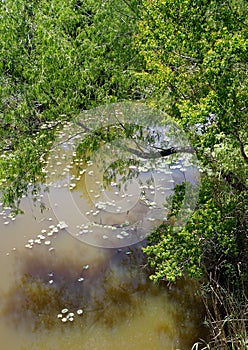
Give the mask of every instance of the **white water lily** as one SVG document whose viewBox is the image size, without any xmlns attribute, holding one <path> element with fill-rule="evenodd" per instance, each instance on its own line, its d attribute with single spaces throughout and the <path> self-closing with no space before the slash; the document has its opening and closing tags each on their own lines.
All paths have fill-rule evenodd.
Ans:
<svg viewBox="0 0 248 350">
<path fill-rule="evenodd" d="M 61 313 L 64 314 L 68 312 L 69 310 L 66 308 L 65 308 L 61 310 Z"/>
<path fill-rule="evenodd" d="M 60 221 L 58 225 L 56 226 L 60 229 L 64 229 L 69 227 L 68 226 L 64 221 Z"/>
</svg>

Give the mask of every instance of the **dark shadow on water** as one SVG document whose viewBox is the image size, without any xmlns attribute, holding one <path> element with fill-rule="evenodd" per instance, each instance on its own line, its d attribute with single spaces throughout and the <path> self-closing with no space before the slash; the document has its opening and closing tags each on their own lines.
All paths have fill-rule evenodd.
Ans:
<svg viewBox="0 0 248 350">
<path fill-rule="evenodd" d="M 134 295 L 143 291 L 147 291 L 149 287 L 145 274 L 141 268 L 143 253 L 137 253 L 138 247 L 121 249 L 108 249 L 108 257 L 93 265 L 84 264 L 84 259 L 77 256 L 58 257 L 46 256 L 42 253 L 37 252 L 33 255 L 25 255 L 17 256 L 17 262 L 16 281 L 6 295 L 1 298 L 5 300 L 1 314 L 10 324 L 26 326 L 35 330 L 39 328 L 52 328 L 62 321 L 57 319 L 57 315 L 65 308 L 75 313 L 79 309 L 84 310 L 84 317 L 79 318 L 83 323 L 90 318 L 93 322 L 97 320 L 110 327 L 125 318 L 136 306 Z"/>
<path fill-rule="evenodd" d="M 23 254 L 17 258 L 17 278 L 7 294 L 0 298 L 4 300 L 1 315 L 11 327 L 23 328 L 33 332 L 46 329 L 57 329 L 67 327 L 79 327 L 83 331 L 91 329 L 98 325 L 113 330 L 139 315 L 145 316 L 147 300 L 164 298 L 164 303 L 160 304 L 166 308 L 166 303 L 171 303 L 168 318 L 173 318 L 177 324 L 176 334 L 185 345 L 184 349 L 188 349 L 199 337 L 203 337 L 204 330 L 202 326 L 203 316 L 203 310 L 200 299 L 195 295 L 196 285 L 194 281 L 183 281 L 169 289 L 166 285 L 154 285 L 148 278 L 148 274 L 143 264 L 145 260 L 138 244 L 130 248 L 116 249 L 109 249 L 105 259 L 101 259 L 98 264 L 87 266 L 83 258 L 79 255 L 48 257 L 42 253 L 37 252 L 33 255 Z M 169 324 L 162 318 L 154 326 L 154 334 L 162 340 L 169 337 L 173 338 L 174 332 Z M 57 315 L 65 308 L 74 313 L 74 322 L 67 321 L 66 326 Z M 84 311 L 82 315 L 76 315 L 79 309 Z"/>
</svg>

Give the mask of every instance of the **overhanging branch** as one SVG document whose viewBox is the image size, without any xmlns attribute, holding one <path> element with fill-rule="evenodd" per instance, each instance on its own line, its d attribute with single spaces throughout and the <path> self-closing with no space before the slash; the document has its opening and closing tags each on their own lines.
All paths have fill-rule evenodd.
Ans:
<svg viewBox="0 0 248 350">
<path fill-rule="evenodd" d="M 155 147 L 151 147 L 157 151 L 154 151 L 152 150 L 148 152 L 144 151 L 140 151 L 136 149 L 130 147 L 126 147 L 126 150 L 136 155 L 141 158 L 146 159 L 155 159 L 169 156 L 173 154 L 186 153 L 190 153 L 190 154 L 194 153 L 194 149 L 193 148 L 188 146 L 189 147 L 172 147 L 165 149 Z"/>
</svg>

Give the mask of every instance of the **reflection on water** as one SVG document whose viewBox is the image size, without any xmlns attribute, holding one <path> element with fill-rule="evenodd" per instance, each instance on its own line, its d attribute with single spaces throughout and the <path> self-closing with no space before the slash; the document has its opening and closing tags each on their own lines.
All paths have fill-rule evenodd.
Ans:
<svg viewBox="0 0 248 350">
<path fill-rule="evenodd" d="M 138 349 L 146 350 L 189 349 L 198 338 L 203 336 L 202 322 L 203 318 L 200 302 L 195 294 L 195 284 L 191 281 L 184 281 L 179 285 L 170 289 L 163 286 L 155 286 L 147 279 L 147 274 L 139 244 L 117 249 L 106 249 L 89 246 L 71 237 L 48 209 L 42 214 L 25 199 L 22 203 L 26 214 L 13 220 L 2 211 L 0 225 L 1 240 L 0 257 L 1 271 L 0 294 L 1 305 L 0 318 L 0 328 L 1 348 L 14 350 L 35 349 L 55 350 L 60 349 L 102 349 Z"/>
<path fill-rule="evenodd" d="M 130 124 L 142 115 L 141 125 L 147 133 L 153 135 L 152 147 L 145 142 L 137 144 L 137 140 L 117 140 L 100 145 L 89 160 L 77 153 L 84 135 L 78 125 L 68 124 L 58 135 L 58 147 L 54 147 L 49 157 L 43 161 L 50 192 L 37 195 L 37 208 L 25 197 L 22 204 L 25 214 L 15 219 L 5 210 L 0 210 L 0 266 L 1 271 L 0 290 L 0 330 L 1 348 L 15 350 L 55 350 L 59 349 L 126 350 L 149 350 L 190 349 L 194 342 L 203 336 L 204 330 L 201 326 L 203 319 L 202 305 L 196 294 L 196 282 L 186 280 L 170 289 L 163 285 L 156 286 L 150 281 L 141 248 L 146 235 L 156 225 L 167 219 L 168 209 L 165 202 L 177 183 L 192 183 L 186 187 L 182 213 L 189 213 L 194 208 L 199 180 L 199 173 L 192 154 L 165 160 L 155 149 L 162 147 L 183 147 L 188 145 L 181 132 L 174 124 L 159 127 L 164 116 L 155 116 L 146 107 L 136 106 L 130 110 L 118 105 L 106 110 L 98 110 L 100 118 L 90 114 L 87 120 L 87 129 L 103 132 L 102 124 L 111 125 L 123 115 Z M 142 156 L 154 152 L 154 159 L 146 159 Z M 46 209 L 41 213 L 39 209 L 39 203 Z M 166 134 L 172 128 L 169 139 Z M 189 191 L 192 186 L 195 193 Z M 181 218 L 178 223 L 183 224 Z"/>
<path fill-rule="evenodd" d="M 185 184 L 185 197 L 175 225 L 178 228 L 185 224 L 189 215 L 194 210 L 198 195 L 198 189 L 200 178 L 197 159 L 183 131 L 171 120 L 158 111 L 154 111 L 143 104 L 118 103 L 97 108 L 92 111 L 85 111 L 77 123 L 65 123 L 58 133 L 56 141 L 47 160 L 44 160 L 44 169 L 46 180 L 50 189 L 49 198 L 51 207 L 59 220 L 66 220 L 68 232 L 79 240 L 96 246 L 108 248 L 124 247 L 142 241 L 152 229 L 167 220 L 167 214 L 170 209 L 167 205 L 167 199 L 173 192 L 176 184 Z M 169 154 L 163 157 L 161 151 L 170 150 Z"/>
</svg>

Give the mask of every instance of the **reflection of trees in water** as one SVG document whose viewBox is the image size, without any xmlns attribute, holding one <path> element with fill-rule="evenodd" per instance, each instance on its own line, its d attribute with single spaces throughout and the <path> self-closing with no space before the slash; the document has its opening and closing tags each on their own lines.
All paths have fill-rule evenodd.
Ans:
<svg viewBox="0 0 248 350">
<path fill-rule="evenodd" d="M 92 313 L 93 322 L 101 322 L 106 326 L 111 328 L 128 319 L 132 318 L 137 311 L 138 307 L 140 309 L 137 296 L 137 293 L 139 293 L 139 286 L 143 286 L 145 289 L 145 285 L 140 280 L 137 284 L 135 289 L 132 281 L 127 281 L 120 279 L 118 275 L 111 270 L 110 273 L 106 275 L 103 281 L 103 288 L 101 296 L 97 295 L 94 298 L 94 307 L 96 307 L 97 312 Z"/>
<path fill-rule="evenodd" d="M 42 255 L 30 256 L 22 256 L 23 264 L 19 266 L 20 279 L 14 283 L 8 294 L 4 296 L 5 300 L 1 314 L 11 327 L 24 327 L 35 332 L 45 329 L 57 330 L 74 327 L 78 328 L 84 333 L 99 327 L 108 330 L 124 326 L 133 322 L 149 322 L 143 326 L 154 336 L 159 338 L 164 343 L 172 340 L 177 344 L 187 344 L 196 339 L 203 332 L 199 322 L 202 318 L 202 313 L 200 309 L 200 301 L 195 295 L 192 281 L 180 281 L 181 285 L 168 287 L 164 284 L 156 285 L 149 281 L 148 274 L 139 245 L 126 248 L 111 250 L 109 255 L 97 265 L 90 264 L 88 269 L 83 270 L 82 259 L 71 256 L 56 260 L 52 267 L 53 274 L 51 278 L 51 262 Z M 67 321 L 65 325 L 57 316 L 64 307 L 75 314 L 73 322 Z M 81 275 L 85 278 L 81 284 L 77 280 Z M 75 313 L 79 309 L 83 310 L 82 316 Z M 49 279 L 54 278 L 54 283 L 50 286 Z"/>
<path fill-rule="evenodd" d="M 63 308 L 64 304 L 63 291 L 63 287 L 58 289 L 47 285 L 42 279 L 36 278 L 30 275 L 26 274 L 22 276 L 19 282 L 15 284 L 5 297 L 6 300 L 1 313 L 8 322 L 10 326 L 25 326 L 29 329 L 36 330 L 39 328 L 45 328 L 49 329 L 55 326 L 56 320 L 56 313 Z"/>
<path fill-rule="evenodd" d="M 145 312 L 142 309 L 142 300 L 143 296 L 149 294 L 154 287 L 148 281 L 147 275 L 142 266 L 143 260 L 143 256 L 141 252 L 138 248 L 133 248 L 131 249 L 119 249 L 117 254 L 115 254 L 110 262 L 109 268 L 106 274 L 102 276 L 102 280 L 101 282 L 102 288 L 93 294 L 94 305 L 98 311 L 92 315 L 93 322 L 101 322 L 106 326 L 111 328 L 125 321 L 134 317 L 138 313 Z"/>
<path fill-rule="evenodd" d="M 83 315 L 75 317 L 74 322 L 78 322 L 89 325 L 96 322 L 102 322 L 107 326 L 113 326 L 122 321 L 127 317 L 131 317 L 137 306 L 138 295 L 143 290 L 148 290 L 148 285 L 144 273 L 140 268 L 142 260 L 142 254 L 135 254 L 136 249 L 133 247 L 132 251 L 127 249 L 111 251 L 111 259 L 101 262 L 101 268 L 97 264 L 94 269 L 91 265 L 87 271 L 83 269 L 81 261 L 75 261 L 71 256 L 71 260 L 66 256 L 66 263 L 62 260 L 58 260 L 54 265 L 51 273 L 51 261 L 47 260 L 42 256 L 30 257 L 32 256 L 23 256 L 24 261 L 21 265 L 20 277 L 4 297 L 6 301 L 1 312 L 1 313 L 11 325 L 17 326 L 21 324 L 34 329 L 45 328 L 49 329 L 61 324 L 61 320 L 57 319 L 57 315 L 65 308 L 74 313 L 79 309 L 84 309 Z M 81 276 L 85 276 L 82 284 L 78 280 Z M 53 284 L 48 282 L 54 279 Z"/>
</svg>

